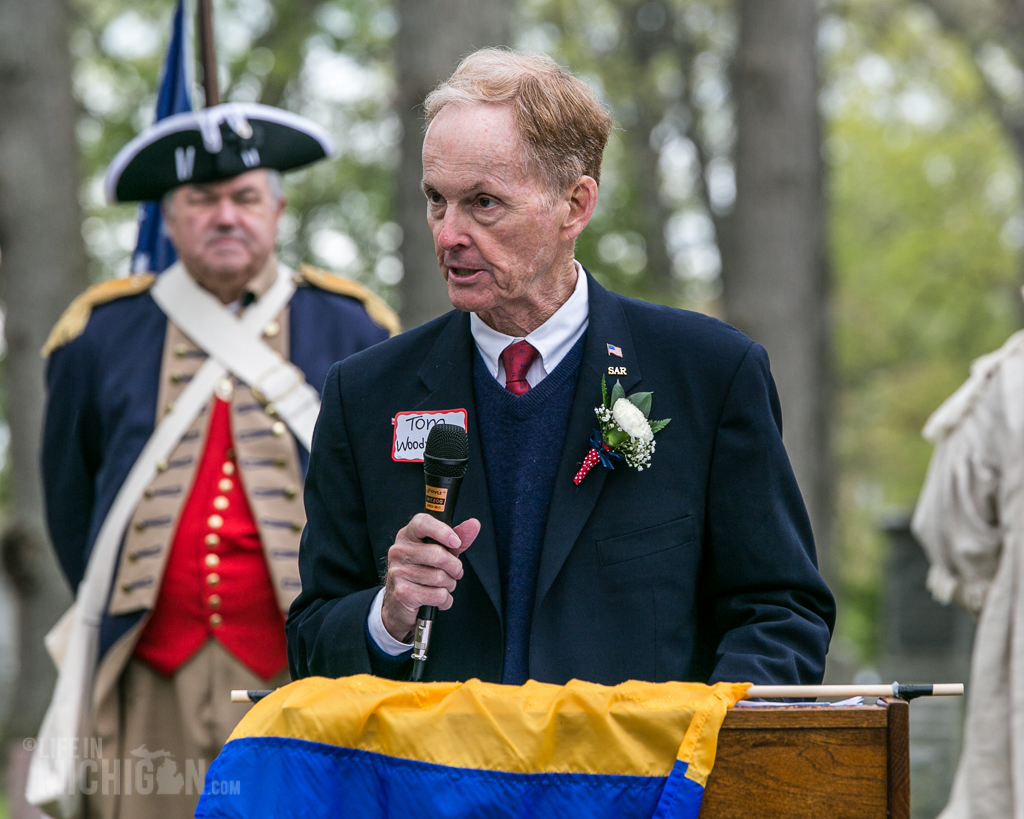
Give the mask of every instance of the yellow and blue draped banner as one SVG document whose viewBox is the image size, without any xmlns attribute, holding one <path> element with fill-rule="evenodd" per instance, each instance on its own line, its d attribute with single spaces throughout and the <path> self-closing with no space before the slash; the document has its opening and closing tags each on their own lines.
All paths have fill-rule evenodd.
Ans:
<svg viewBox="0 0 1024 819">
<path fill-rule="evenodd" d="M 293 683 L 262 700 L 244 718 L 208 772 L 196 818 L 208 819 L 255 817 L 357 817 L 361 819 L 427 817 L 550 817 L 697 819 L 704 788 L 714 762 L 719 730 L 728 709 L 745 696 L 748 684 L 630 683 L 609 687 L 574 680 L 563 686 L 531 682 L 519 687 L 471 681 L 464 683 L 403 683 L 362 675 L 334 680 L 311 678 Z"/>
</svg>

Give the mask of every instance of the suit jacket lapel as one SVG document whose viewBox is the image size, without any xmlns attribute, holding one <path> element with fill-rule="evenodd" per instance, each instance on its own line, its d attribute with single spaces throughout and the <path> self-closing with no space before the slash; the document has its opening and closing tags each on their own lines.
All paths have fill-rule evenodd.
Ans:
<svg viewBox="0 0 1024 819">
<path fill-rule="evenodd" d="M 641 376 L 629 328 L 617 297 L 603 288 L 588 274 L 589 323 L 586 333 L 585 348 L 565 441 L 553 491 L 539 569 L 535 606 L 540 606 L 590 515 L 600 495 L 608 470 L 598 464 L 577 487 L 573 479 L 589 449 L 589 440 L 598 423 L 594 411 L 601 403 L 601 376 L 606 376 L 609 392 L 617 379 L 628 393 L 638 384 Z M 610 355 L 607 347 L 609 343 L 622 349 L 622 359 Z M 626 369 L 626 375 L 607 375 L 610 366 Z"/>
<path fill-rule="evenodd" d="M 465 553 L 465 558 L 471 565 L 502 620 L 502 604 L 496 546 L 476 410 L 473 383 L 473 360 L 474 350 L 468 313 L 452 312 L 450 320 L 426 358 L 418 375 L 431 394 L 413 409 L 426 410 L 466 409 L 469 444 L 469 462 L 455 511 L 458 522 L 475 516 L 481 523 L 481 532 L 474 544 Z"/>
</svg>

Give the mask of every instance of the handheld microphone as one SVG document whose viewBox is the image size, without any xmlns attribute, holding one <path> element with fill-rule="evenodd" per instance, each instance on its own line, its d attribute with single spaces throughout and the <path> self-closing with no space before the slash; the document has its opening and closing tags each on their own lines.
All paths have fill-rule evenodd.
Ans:
<svg viewBox="0 0 1024 819">
<path fill-rule="evenodd" d="M 468 435 L 461 427 L 438 422 L 429 432 L 424 451 L 425 507 L 426 513 L 450 526 L 462 481 L 468 465 Z M 420 681 L 423 675 L 433 622 L 437 611 L 436 606 L 421 606 L 418 613 L 413 642 L 411 681 Z"/>
</svg>

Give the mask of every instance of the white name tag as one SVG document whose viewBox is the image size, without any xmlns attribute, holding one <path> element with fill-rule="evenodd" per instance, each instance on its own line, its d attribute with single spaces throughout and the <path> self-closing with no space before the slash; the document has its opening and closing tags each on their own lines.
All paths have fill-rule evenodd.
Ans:
<svg viewBox="0 0 1024 819">
<path fill-rule="evenodd" d="M 392 422 L 394 426 L 394 435 L 392 457 L 395 462 L 411 462 L 422 463 L 427 438 L 432 427 L 439 423 L 443 423 L 458 426 L 468 432 L 467 420 L 468 416 L 465 409 L 455 409 L 451 410 L 427 411 L 413 411 L 397 413 Z"/>
</svg>

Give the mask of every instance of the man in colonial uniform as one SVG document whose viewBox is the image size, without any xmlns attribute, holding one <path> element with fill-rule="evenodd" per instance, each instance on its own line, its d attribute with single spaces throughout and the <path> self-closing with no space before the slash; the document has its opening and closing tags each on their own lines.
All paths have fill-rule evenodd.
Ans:
<svg viewBox="0 0 1024 819">
<path fill-rule="evenodd" d="M 91 815 L 133 817 L 192 815 L 206 769 L 245 710 L 228 702 L 230 689 L 274 687 L 288 682 L 283 616 L 299 590 L 298 543 L 305 521 L 301 490 L 322 385 L 330 365 L 397 332 L 397 318 L 380 299 L 356 283 L 305 267 L 291 272 L 274 255 L 277 225 L 284 206 L 278 173 L 330 155 L 330 140 L 316 125 L 298 116 L 263 106 L 230 104 L 164 119 L 127 146 L 111 165 L 106 188 L 112 201 L 163 200 L 167 229 L 181 260 L 160 276 L 142 275 L 101 283 L 74 300 L 48 341 L 48 401 L 43 451 L 48 523 L 60 562 L 79 598 L 64 622 L 68 637 L 58 689 L 42 736 L 53 729 L 72 691 L 71 674 L 87 677 L 77 723 L 100 741 L 101 760 L 80 760 L 76 773 Z M 96 647 L 79 657 L 82 640 Z"/>
</svg>

